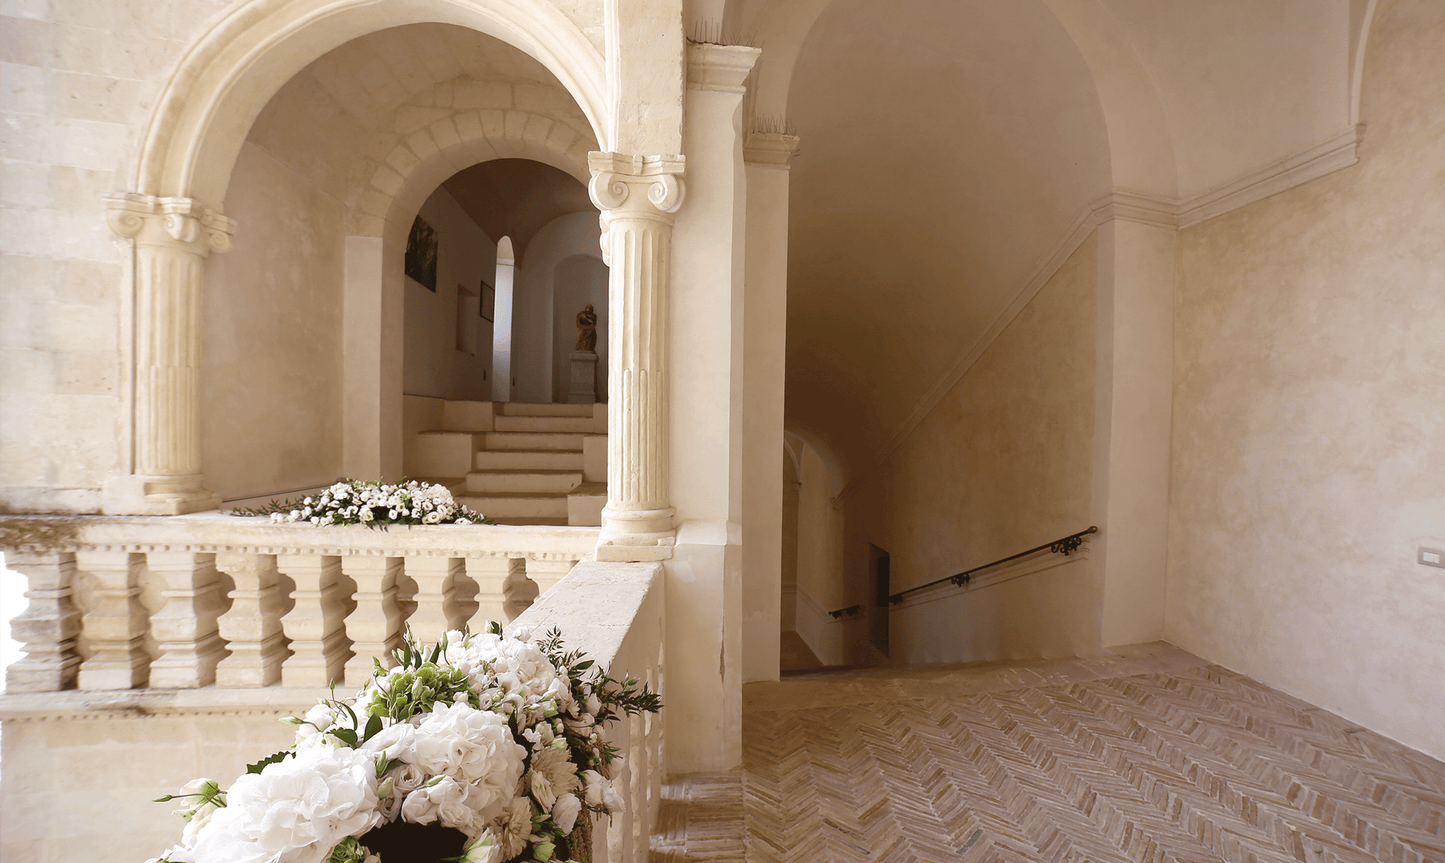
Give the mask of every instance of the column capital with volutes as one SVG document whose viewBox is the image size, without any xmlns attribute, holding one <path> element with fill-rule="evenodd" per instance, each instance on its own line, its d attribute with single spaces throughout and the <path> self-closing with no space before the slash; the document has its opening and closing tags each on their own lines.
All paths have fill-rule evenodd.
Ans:
<svg viewBox="0 0 1445 863">
<path fill-rule="evenodd" d="M 237 222 L 193 199 L 184 197 L 162 197 L 128 193 L 108 195 L 105 199 L 108 209 L 107 220 L 114 233 L 142 244 L 174 246 L 204 256 L 212 251 L 224 252 L 230 249 Z"/>
<path fill-rule="evenodd" d="M 588 188 L 591 200 L 603 213 L 604 222 L 611 216 L 634 216 L 669 217 L 680 209 L 684 199 L 685 189 L 682 177 L 685 167 L 685 158 L 680 155 L 638 155 L 609 152 L 593 152 L 588 155 L 592 178 Z"/>
</svg>

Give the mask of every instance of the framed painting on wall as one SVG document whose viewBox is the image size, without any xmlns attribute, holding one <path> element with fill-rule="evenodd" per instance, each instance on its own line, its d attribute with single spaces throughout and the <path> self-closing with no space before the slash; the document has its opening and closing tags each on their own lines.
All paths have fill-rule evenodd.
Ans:
<svg viewBox="0 0 1445 863">
<path fill-rule="evenodd" d="M 488 321 L 494 321 L 495 307 L 495 291 L 493 287 L 484 282 L 481 282 L 481 288 L 479 308 L 480 312 L 480 316 Z"/>
<path fill-rule="evenodd" d="M 418 282 L 432 292 L 437 292 L 438 237 L 435 230 L 418 216 L 414 220 L 408 240 L 404 267 L 406 276 Z"/>
</svg>

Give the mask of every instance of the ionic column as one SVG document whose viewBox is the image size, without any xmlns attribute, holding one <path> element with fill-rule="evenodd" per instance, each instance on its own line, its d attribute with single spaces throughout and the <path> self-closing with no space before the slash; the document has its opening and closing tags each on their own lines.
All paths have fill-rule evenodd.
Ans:
<svg viewBox="0 0 1445 863">
<path fill-rule="evenodd" d="M 206 488 L 201 474 L 198 410 L 199 335 L 202 261 L 212 251 L 227 251 L 235 222 L 187 198 L 168 198 L 127 194 L 107 197 L 110 225 L 117 234 L 134 240 L 133 462 L 129 473 L 106 481 L 104 511 L 109 514 L 171 515 L 218 508 L 220 498 Z"/>
<path fill-rule="evenodd" d="M 27 609 L 9 623 L 14 640 L 21 642 L 25 656 L 11 665 L 6 672 L 6 691 L 11 692 L 49 692 L 72 688 L 75 684 L 80 658 L 76 649 L 81 619 L 73 601 L 76 564 L 74 554 L 53 552 L 31 553 L 10 551 L 5 554 L 5 565 L 25 575 L 28 580 Z"/>
<path fill-rule="evenodd" d="M 140 576 L 144 566 L 145 555 L 121 551 L 80 550 L 76 554 L 77 568 L 95 578 L 91 607 L 82 619 L 82 631 L 91 648 L 91 656 L 82 663 L 79 672 L 79 688 L 83 690 L 112 690 L 142 687 L 148 682 L 150 658 L 146 651 L 147 613 L 140 599 Z"/>
<path fill-rule="evenodd" d="M 591 153 L 589 161 L 593 177 L 588 192 L 601 211 L 603 258 L 610 268 L 609 297 L 609 426 L 608 501 L 604 508 L 597 555 L 599 560 L 649 560 L 669 556 L 674 536 L 668 472 L 668 362 L 666 348 L 668 314 L 668 283 L 673 216 L 683 201 L 683 157 Z"/>
</svg>

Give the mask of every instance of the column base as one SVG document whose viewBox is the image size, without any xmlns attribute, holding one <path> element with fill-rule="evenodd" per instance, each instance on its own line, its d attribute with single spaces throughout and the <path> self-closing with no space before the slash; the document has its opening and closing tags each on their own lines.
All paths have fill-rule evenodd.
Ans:
<svg viewBox="0 0 1445 863">
<path fill-rule="evenodd" d="M 596 550 L 597 561 L 622 562 L 656 561 L 670 559 L 675 541 L 675 530 L 673 526 L 674 508 L 646 510 L 616 510 L 610 504 L 602 509 L 602 528 Z"/>
<path fill-rule="evenodd" d="M 119 475 L 107 478 L 104 488 L 103 513 L 109 515 L 175 515 L 219 509 L 221 502 L 220 496 L 204 487 L 204 476 L 198 474 L 186 476 Z"/>
</svg>

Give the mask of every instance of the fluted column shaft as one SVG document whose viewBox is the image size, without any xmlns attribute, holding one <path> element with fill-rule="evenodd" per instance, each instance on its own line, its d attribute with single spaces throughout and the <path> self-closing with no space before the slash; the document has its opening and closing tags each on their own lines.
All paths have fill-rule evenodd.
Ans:
<svg viewBox="0 0 1445 863">
<path fill-rule="evenodd" d="M 134 239 L 134 325 L 133 462 L 130 473 L 107 482 L 105 511 L 112 514 L 177 514 L 215 508 L 220 498 L 206 489 L 201 475 L 198 403 L 200 304 L 203 259 L 212 251 L 228 250 L 234 222 L 190 199 L 121 195 L 108 198 L 111 228 L 121 236 Z"/>
<path fill-rule="evenodd" d="M 602 252 L 610 269 L 609 378 L 610 382 L 608 491 L 597 557 L 607 560 L 657 559 L 672 545 L 674 510 L 670 503 L 668 467 L 668 360 L 666 351 L 668 291 L 673 215 L 683 203 L 682 158 L 678 156 L 634 156 L 612 153 L 593 153 L 589 161 L 593 176 L 589 189 L 592 200 L 601 210 Z"/>
</svg>

